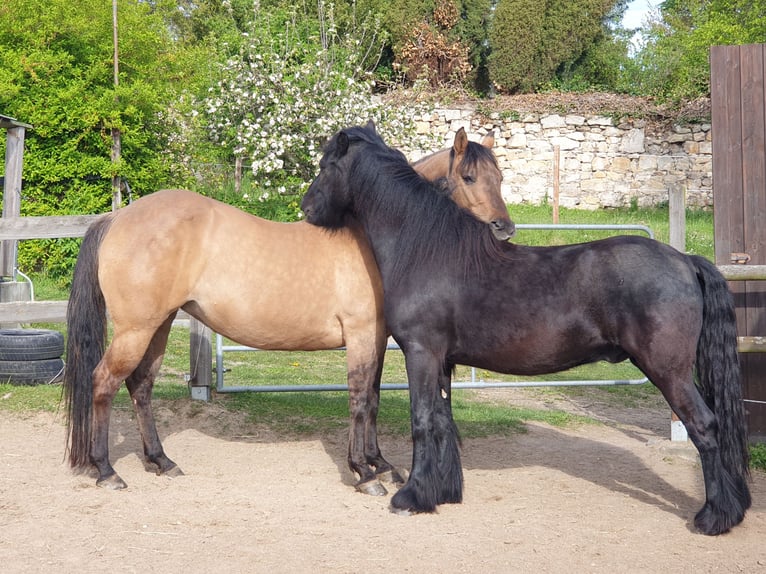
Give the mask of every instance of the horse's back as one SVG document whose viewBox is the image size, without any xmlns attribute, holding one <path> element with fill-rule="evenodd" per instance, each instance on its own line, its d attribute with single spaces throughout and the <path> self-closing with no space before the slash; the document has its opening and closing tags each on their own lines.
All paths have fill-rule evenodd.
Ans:
<svg viewBox="0 0 766 574">
<path fill-rule="evenodd" d="M 243 343 L 266 348 L 304 347 L 342 344 L 342 322 L 369 321 L 380 315 L 380 282 L 371 252 L 363 235 L 351 229 L 330 232 L 304 222 L 282 223 L 259 218 L 212 199 L 185 190 L 163 190 L 140 199 L 116 214 L 109 233 L 103 242 L 100 257 L 100 278 L 110 314 L 131 321 L 161 321 L 177 308 L 183 307 L 215 330 Z M 287 326 L 294 326 L 295 333 L 288 333 Z"/>
<path fill-rule="evenodd" d="M 621 361 L 640 348 L 671 341 L 694 348 L 697 340 L 680 341 L 679 331 L 698 329 L 702 319 L 702 296 L 694 265 L 689 257 L 662 243 L 637 236 L 621 236 L 583 244 L 552 247 L 533 247 L 511 244 L 504 248 L 504 257 L 484 264 L 475 277 L 466 277 L 460 272 L 430 279 L 430 285 L 412 296 L 421 298 L 426 291 L 431 300 L 429 320 L 393 312 L 388 317 L 393 333 L 401 333 L 400 328 L 418 331 L 440 322 L 455 334 L 451 346 L 450 359 L 457 363 L 474 365 L 496 371 L 527 375 L 550 372 L 597 360 Z M 394 305 L 400 310 L 409 308 L 405 301 Z"/>
</svg>

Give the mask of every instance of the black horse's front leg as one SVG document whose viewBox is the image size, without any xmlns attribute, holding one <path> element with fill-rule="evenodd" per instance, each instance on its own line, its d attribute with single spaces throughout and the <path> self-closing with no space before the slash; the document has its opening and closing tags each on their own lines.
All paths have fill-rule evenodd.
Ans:
<svg viewBox="0 0 766 574">
<path fill-rule="evenodd" d="M 391 502 L 392 511 L 402 513 L 433 512 L 439 503 L 458 503 L 462 501 L 463 479 L 460 457 L 458 432 L 452 417 L 450 389 L 450 373 L 440 358 L 429 351 L 410 351 L 405 354 L 409 384 L 413 449 L 412 467 L 409 479 L 405 486 L 394 495 Z"/>
</svg>

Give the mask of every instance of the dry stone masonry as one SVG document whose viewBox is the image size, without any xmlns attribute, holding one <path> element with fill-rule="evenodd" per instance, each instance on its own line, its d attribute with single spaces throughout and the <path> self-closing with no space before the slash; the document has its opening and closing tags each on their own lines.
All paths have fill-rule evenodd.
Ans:
<svg viewBox="0 0 766 574">
<path fill-rule="evenodd" d="M 552 201 L 554 184 L 554 149 L 559 149 L 559 200 L 562 207 L 593 209 L 605 207 L 652 206 L 666 203 L 671 186 L 681 186 L 685 189 L 687 206 L 708 207 L 712 205 L 712 156 L 711 127 L 709 123 L 656 128 L 644 120 L 603 116 L 543 114 L 515 114 L 507 118 L 498 112 L 484 118 L 472 107 L 437 110 L 416 120 L 417 132 L 440 134 L 436 149 L 451 144 L 458 129 L 463 126 L 474 140 L 493 130 L 496 140 L 494 150 L 504 177 L 502 193 L 508 203 L 538 204 Z M 409 150 L 408 156 L 413 160 L 434 150 Z"/>
</svg>

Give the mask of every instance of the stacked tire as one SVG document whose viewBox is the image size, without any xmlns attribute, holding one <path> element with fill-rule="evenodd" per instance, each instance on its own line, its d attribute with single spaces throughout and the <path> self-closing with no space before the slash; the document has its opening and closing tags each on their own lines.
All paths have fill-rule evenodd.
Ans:
<svg viewBox="0 0 766 574">
<path fill-rule="evenodd" d="M 64 351 L 64 336 L 57 331 L 41 329 L 0 329 L 0 383 L 8 383 L 16 385 L 29 385 L 48 384 L 60 381 L 63 377 L 64 365 L 62 358 Z"/>
</svg>

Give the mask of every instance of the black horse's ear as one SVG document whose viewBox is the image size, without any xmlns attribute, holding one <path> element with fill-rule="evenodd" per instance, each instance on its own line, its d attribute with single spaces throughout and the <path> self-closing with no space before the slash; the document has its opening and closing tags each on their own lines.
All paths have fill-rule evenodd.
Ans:
<svg viewBox="0 0 766 574">
<path fill-rule="evenodd" d="M 342 131 L 338 133 L 337 141 L 336 156 L 341 157 L 347 153 L 349 145 L 349 140 L 348 135 Z"/>
<path fill-rule="evenodd" d="M 371 131 L 376 133 L 376 127 L 372 119 L 370 119 L 365 127 L 366 129 L 371 130 Z"/>
</svg>

